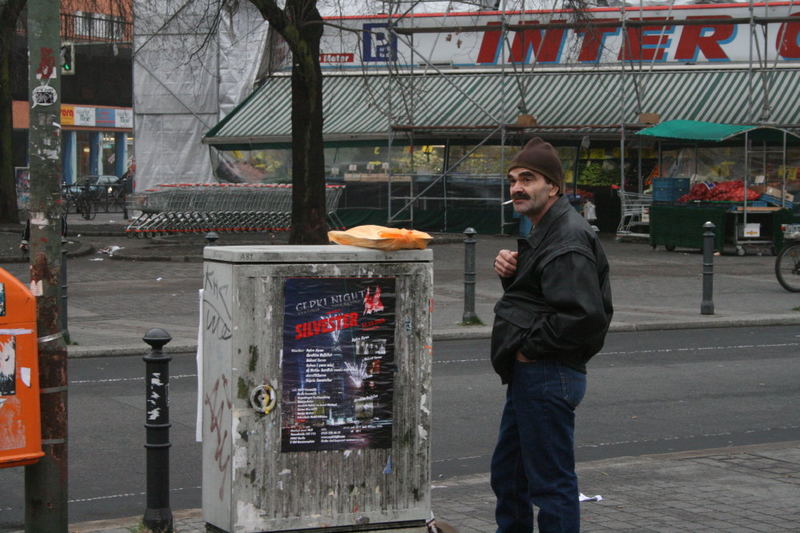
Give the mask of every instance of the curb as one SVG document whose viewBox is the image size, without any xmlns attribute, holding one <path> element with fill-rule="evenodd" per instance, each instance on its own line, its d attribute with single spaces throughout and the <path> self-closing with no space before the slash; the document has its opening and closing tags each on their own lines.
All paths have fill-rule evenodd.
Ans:
<svg viewBox="0 0 800 533">
<path fill-rule="evenodd" d="M 72 359 L 89 358 L 96 358 L 122 356 L 142 356 L 149 352 L 148 346 L 143 342 L 139 345 L 105 346 L 91 346 L 83 347 L 79 345 L 67 345 L 68 358 Z M 180 343 L 163 347 L 163 353 L 172 354 L 197 353 L 197 343 Z"/>
<path fill-rule="evenodd" d="M 721 316 L 717 318 L 700 318 L 692 320 L 665 322 L 635 323 L 612 323 L 609 329 L 610 332 L 628 332 L 662 330 L 719 328 L 763 326 L 776 326 L 800 324 L 800 311 L 795 315 L 784 314 L 764 317 L 747 318 L 743 317 Z"/>
<path fill-rule="evenodd" d="M 91 230 L 81 231 L 71 230 L 67 230 L 67 236 L 78 237 L 121 237 L 128 238 L 124 231 Z"/>
<path fill-rule="evenodd" d="M 159 262 L 157 261 L 170 262 L 191 262 L 198 263 L 203 262 L 204 258 L 202 254 L 196 255 L 174 255 L 170 256 L 152 255 L 141 255 L 121 253 L 118 251 L 110 256 L 110 259 L 124 261 Z"/>
<path fill-rule="evenodd" d="M 795 315 L 778 315 L 763 317 L 750 318 L 723 316 L 716 318 L 700 318 L 693 320 L 642 323 L 612 322 L 609 328 L 609 332 L 628 332 L 662 330 L 719 328 L 736 327 L 792 325 L 800 324 L 800 311 Z M 461 328 L 445 328 L 434 331 L 433 336 L 434 340 L 450 340 L 491 338 L 491 326 L 466 326 Z"/>
<path fill-rule="evenodd" d="M 165 255 L 157 254 L 139 254 L 126 252 L 122 250 L 117 251 L 111 258 L 116 260 L 137 261 L 143 261 L 188 262 L 204 262 L 202 247 L 203 249 L 207 244 L 196 244 L 202 249 L 196 254 Z M 431 242 L 429 246 L 452 244 L 457 244 L 463 242 L 463 238 L 459 237 L 449 236 L 442 237 L 437 234 Z M 168 251 L 168 246 L 182 247 L 191 246 L 186 244 L 176 243 L 174 244 L 165 244 L 164 250 Z"/>
<path fill-rule="evenodd" d="M 67 258 L 73 258 L 87 256 L 95 252 L 95 248 L 91 245 L 87 244 L 79 244 L 78 248 L 73 251 L 69 251 L 65 254 Z M 0 263 L 28 263 L 30 259 L 28 255 L 10 256 L 0 256 Z"/>
</svg>

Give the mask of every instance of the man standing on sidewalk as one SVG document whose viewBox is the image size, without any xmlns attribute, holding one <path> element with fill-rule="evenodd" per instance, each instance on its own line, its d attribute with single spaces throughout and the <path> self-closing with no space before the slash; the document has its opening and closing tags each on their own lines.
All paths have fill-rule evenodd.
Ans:
<svg viewBox="0 0 800 533">
<path fill-rule="evenodd" d="M 539 508 L 538 525 L 542 533 L 580 531 L 580 514 L 574 456 L 574 410 L 582 399 L 586 388 L 586 362 L 601 349 L 613 313 L 607 259 L 594 231 L 563 195 L 563 171 L 556 149 L 538 137 L 530 140 L 510 163 L 507 178 L 515 210 L 532 221 L 533 228 L 527 238 L 519 240 L 518 251 L 501 250 L 495 259 L 494 269 L 501 278 L 504 294 L 495 306 L 495 318 L 492 335 L 492 362 L 503 383 L 508 384 L 506 401 L 491 467 L 491 484 L 497 498 L 496 517 L 499 533 L 529 533 L 533 531 L 533 505 Z"/>
</svg>

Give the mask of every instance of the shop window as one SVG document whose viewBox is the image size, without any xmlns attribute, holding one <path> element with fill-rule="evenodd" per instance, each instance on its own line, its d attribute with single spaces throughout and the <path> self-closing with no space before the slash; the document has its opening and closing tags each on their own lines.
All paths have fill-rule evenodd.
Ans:
<svg viewBox="0 0 800 533">
<path fill-rule="evenodd" d="M 620 163 L 621 159 L 619 147 L 592 147 L 580 150 L 580 155 L 577 170 L 578 178 L 577 183 L 578 187 L 608 187 L 620 184 Z M 573 169 L 573 175 L 576 173 Z"/>
<path fill-rule="evenodd" d="M 387 182 L 389 171 L 387 162 L 388 146 L 384 145 L 375 145 L 329 148 L 325 149 L 326 175 L 329 181 L 358 182 L 362 181 L 379 182 Z"/>
<path fill-rule="evenodd" d="M 101 174 L 112 175 L 116 174 L 115 162 L 116 158 L 115 141 L 115 137 L 113 134 L 103 133 L 101 139 Z"/>
<path fill-rule="evenodd" d="M 78 131 L 76 134 L 76 148 L 77 162 L 76 160 L 77 177 L 84 176 L 90 174 L 90 132 L 84 131 Z"/>
<path fill-rule="evenodd" d="M 212 150 L 212 165 L 215 177 L 221 182 L 240 183 L 291 183 L 291 149 L 264 149 L 262 150 L 240 150 L 224 151 Z"/>
<path fill-rule="evenodd" d="M 127 159 L 125 166 L 125 169 L 130 171 L 132 166 L 135 173 L 135 153 L 134 146 L 135 148 L 134 138 L 132 134 L 127 134 L 125 142 L 126 142 L 126 151 L 125 151 Z"/>
<path fill-rule="evenodd" d="M 473 150 L 473 146 L 450 145 L 449 163 L 451 167 L 466 156 L 464 160 L 451 170 L 451 174 L 457 174 L 465 177 L 476 178 L 504 178 L 506 167 L 513 156 L 518 151 L 516 147 L 508 146 L 481 146 Z"/>
</svg>

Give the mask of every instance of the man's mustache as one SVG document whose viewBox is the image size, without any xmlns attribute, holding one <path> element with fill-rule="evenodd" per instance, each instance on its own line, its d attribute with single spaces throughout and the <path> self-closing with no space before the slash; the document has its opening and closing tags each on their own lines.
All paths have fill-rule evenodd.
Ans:
<svg viewBox="0 0 800 533">
<path fill-rule="evenodd" d="M 522 193 L 515 193 L 510 197 L 514 200 L 518 199 L 523 200 L 531 199 L 530 198 L 530 196 L 526 194 Z"/>
</svg>

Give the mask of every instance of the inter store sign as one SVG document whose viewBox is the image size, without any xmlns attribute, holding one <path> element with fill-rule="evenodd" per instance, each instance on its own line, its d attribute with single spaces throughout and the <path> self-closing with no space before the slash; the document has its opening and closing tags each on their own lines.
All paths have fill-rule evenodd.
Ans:
<svg viewBox="0 0 800 533">
<path fill-rule="evenodd" d="M 758 25 L 751 50 L 750 11 L 748 4 L 731 4 L 631 7 L 625 9 L 625 26 L 621 25 L 622 15 L 618 8 L 595 8 L 580 14 L 582 21 L 576 21 L 576 13 L 565 10 L 512 12 L 506 14 L 505 21 L 511 27 L 505 39 L 501 30 L 502 18 L 498 12 L 419 15 L 393 20 L 401 35 L 389 33 L 386 16 L 334 18 L 332 24 L 353 28 L 355 32 L 326 27 L 320 58 L 324 70 L 383 69 L 390 63 L 393 68 L 425 67 L 429 63 L 439 68 L 493 69 L 505 65 L 540 65 L 545 67 L 590 66 L 617 64 L 621 61 L 640 61 L 674 67 L 705 64 L 720 67 L 740 68 L 742 64 L 759 58 L 783 66 L 800 61 L 800 5 L 780 2 L 754 5 L 753 16 L 767 22 Z M 438 32 L 405 34 L 401 30 L 410 29 L 438 28 Z M 548 25 L 542 28 L 513 28 L 520 26 Z M 762 27 L 767 29 L 765 39 Z"/>
</svg>

